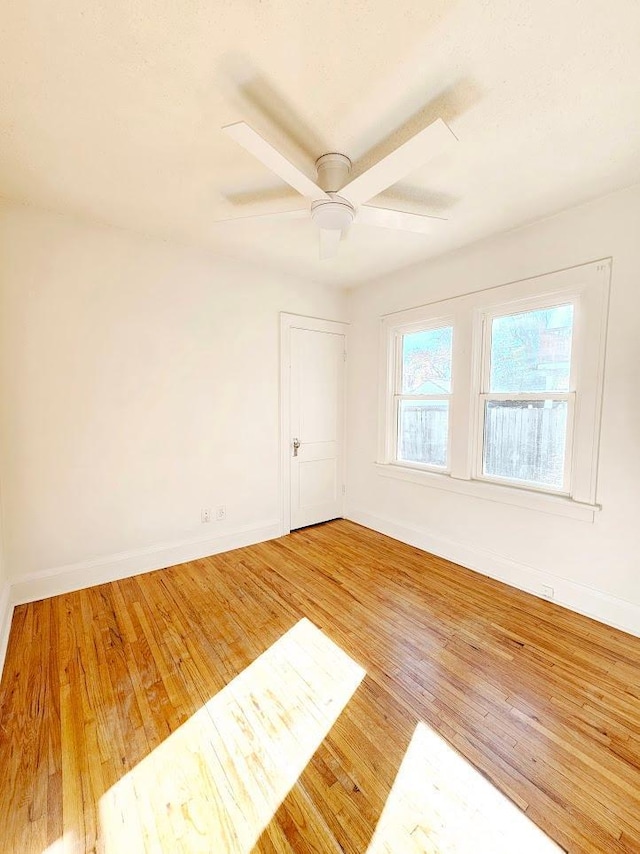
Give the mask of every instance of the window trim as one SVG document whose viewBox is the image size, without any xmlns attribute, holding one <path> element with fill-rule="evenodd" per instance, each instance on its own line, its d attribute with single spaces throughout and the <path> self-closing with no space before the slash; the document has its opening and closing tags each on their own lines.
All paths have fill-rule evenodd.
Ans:
<svg viewBox="0 0 640 854">
<path fill-rule="evenodd" d="M 380 474 L 447 490 L 592 521 L 597 510 L 597 474 L 611 262 L 609 258 L 478 291 L 381 317 L 379 432 L 376 470 Z M 525 482 L 478 476 L 478 465 L 482 466 L 482 434 L 479 429 L 483 372 L 486 368 L 485 353 L 487 342 L 486 317 L 519 312 L 570 301 L 575 304 L 572 346 L 572 374 L 569 394 L 574 394 L 572 442 L 566 453 L 565 464 L 571 467 L 572 477 L 567 492 L 550 491 Z M 450 405 L 448 470 L 399 461 L 394 458 L 392 421 L 397 360 L 394 356 L 398 333 L 453 324 L 452 385 Z"/>
</svg>

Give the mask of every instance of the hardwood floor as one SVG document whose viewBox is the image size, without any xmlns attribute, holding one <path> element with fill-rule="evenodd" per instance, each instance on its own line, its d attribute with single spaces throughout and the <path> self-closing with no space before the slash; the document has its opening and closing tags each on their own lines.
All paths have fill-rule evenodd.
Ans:
<svg viewBox="0 0 640 854">
<path fill-rule="evenodd" d="M 286 538 L 16 608 L 0 695 L 0 851 L 24 854 L 67 851 L 352 852 L 512 851 L 515 836 L 520 853 L 557 850 L 525 817 L 570 852 L 640 852 L 640 640 L 606 627 L 343 520 L 293 533 Z"/>
</svg>

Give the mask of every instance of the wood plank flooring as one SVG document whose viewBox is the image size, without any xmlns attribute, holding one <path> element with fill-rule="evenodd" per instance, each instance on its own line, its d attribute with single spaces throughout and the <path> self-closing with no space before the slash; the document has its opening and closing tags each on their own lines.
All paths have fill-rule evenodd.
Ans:
<svg viewBox="0 0 640 854">
<path fill-rule="evenodd" d="M 255 546 L 20 607 L 15 612 L 0 695 L 0 852 L 37 854 L 72 851 L 332 852 L 509 851 L 503 835 L 513 823 L 520 853 L 563 849 L 572 852 L 640 852 L 640 640 L 495 582 L 346 521 L 339 520 Z"/>
</svg>

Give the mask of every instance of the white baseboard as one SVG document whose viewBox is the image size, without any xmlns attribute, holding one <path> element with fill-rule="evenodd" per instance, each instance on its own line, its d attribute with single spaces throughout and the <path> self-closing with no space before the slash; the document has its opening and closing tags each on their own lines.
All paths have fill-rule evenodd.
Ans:
<svg viewBox="0 0 640 854">
<path fill-rule="evenodd" d="M 277 521 L 255 526 L 245 526 L 225 534 L 156 545 L 141 549 L 119 553 L 82 562 L 41 571 L 22 577 L 11 584 L 10 603 L 16 605 L 82 589 L 104 583 L 171 566 L 275 538 L 281 535 L 281 522 Z"/>
<path fill-rule="evenodd" d="M 14 606 L 11 600 L 10 593 L 10 587 L 7 582 L 0 587 L 0 679 L 2 675 L 7 648 Z"/>
<path fill-rule="evenodd" d="M 541 589 L 543 584 L 554 588 L 554 603 L 599 621 L 610 626 L 640 637 L 640 606 L 585 585 L 574 582 L 562 577 L 513 560 L 490 550 L 475 547 L 421 530 L 363 511 L 352 509 L 347 513 L 347 519 L 433 554 L 542 598 Z"/>
<path fill-rule="evenodd" d="M 49 569 L 26 575 L 10 584 L 5 584 L 0 591 L 0 677 L 2 675 L 14 606 L 145 573 L 275 538 L 281 535 L 281 521 L 273 521 L 256 526 L 244 526 L 222 535 L 154 545 L 146 548 L 119 553 L 69 565 Z"/>
</svg>

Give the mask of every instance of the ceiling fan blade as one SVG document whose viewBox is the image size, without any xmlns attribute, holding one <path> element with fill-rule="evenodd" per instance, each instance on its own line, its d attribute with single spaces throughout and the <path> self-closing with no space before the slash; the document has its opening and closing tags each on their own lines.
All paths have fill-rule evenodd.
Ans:
<svg viewBox="0 0 640 854">
<path fill-rule="evenodd" d="M 389 229 L 401 230 L 424 234 L 431 232 L 437 221 L 443 222 L 447 220 L 443 218 L 399 211 L 391 209 L 372 206 L 361 206 L 358 211 L 356 223 L 371 225 Z"/>
<path fill-rule="evenodd" d="M 339 191 L 339 195 L 355 205 L 360 205 L 402 179 L 455 142 L 456 138 L 445 122 L 439 118 L 363 173 L 348 183 Z"/>
<path fill-rule="evenodd" d="M 314 200 L 328 197 L 324 191 L 247 124 L 243 122 L 238 122 L 221 128 L 225 133 L 301 194 L 309 199 Z"/>
<path fill-rule="evenodd" d="M 310 218 L 310 211 L 306 208 L 295 210 L 257 214 L 242 215 L 215 220 L 213 224 L 218 223 L 238 221 L 257 220 L 293 220 Z"/>
<path fill-rule="evenodd" d="M 329 260 L 337 255 L 339 243 L 341 238 L 341 230 L 331 229 L 320 229 L 320 260 Z"/>
</svg>

